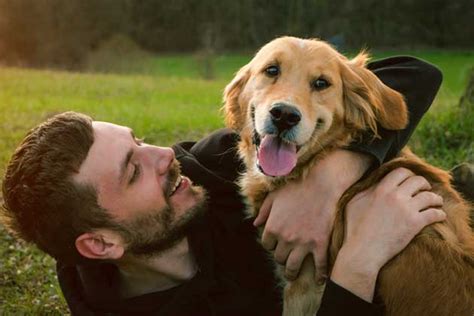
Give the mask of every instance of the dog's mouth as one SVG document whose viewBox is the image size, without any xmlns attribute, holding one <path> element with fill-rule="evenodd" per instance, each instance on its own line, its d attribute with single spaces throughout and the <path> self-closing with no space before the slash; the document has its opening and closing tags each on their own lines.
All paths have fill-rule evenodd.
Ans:
<svg viewBox="0 0 474 316">
<path fill-rule="evenodd" d="M 274 177 L 279 176 L 286 176 L 294 169 L 297 163 L 297 154 L 300 148 L 300 147 L 293 143 L 287 141 L 276 135 L 268 134 L 261 136 L 254 130 L 253 141 L 256 147 L 257 155 L 257 165 L 260 171 L 266 175 Z"/>
<path fill-rule="evenodd" d="M 288 132 L 278 133 L 277 130 L 263 134 L 258 133 L 255 126 L 255 105 L 252 105 L 250 114 L 253 126 L 253 130 L 252 141 L 256 148 L 256 155 L 257 159 L 256 164 L 258 169 L 264 174 L 271 177 L 284 176 L 288 175 L 295 167 L 297 163 L 297 155 L 300 148 L 302 147 L 287 139 Z"/>
</svg>

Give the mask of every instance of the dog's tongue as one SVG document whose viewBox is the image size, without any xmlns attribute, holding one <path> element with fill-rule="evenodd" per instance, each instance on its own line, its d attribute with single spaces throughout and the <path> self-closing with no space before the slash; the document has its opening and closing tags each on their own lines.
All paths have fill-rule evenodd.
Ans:
<svg viewBox="0 0 474 316">
<path fill-rule="evenodd" d="M 265 135 L 261 142 L 258 153 L 259 164 L 265 174 L 272 176 L 283 176 L 290 173 L 296 165 L 297 160 L 296 147 L 294 144 L 290 144 L 282 141 L 280 138 L 273 135 Z"/>
</svg>

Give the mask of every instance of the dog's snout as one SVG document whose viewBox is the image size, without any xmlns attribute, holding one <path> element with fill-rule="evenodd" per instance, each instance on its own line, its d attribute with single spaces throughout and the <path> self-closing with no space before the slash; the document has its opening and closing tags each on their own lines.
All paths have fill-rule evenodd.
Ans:
<svg viewBox="0 0 474 316">
<path fill-rule="evenodd" d="M 271 108 L 270 112 L 272 121 L 274 125 L 278 128 L 279 132 L 289 129 L 299 123 L 301 119 L 301 115 L 300 111 L 296 108 L 292 106 L 285 104 L 279 103 Z"/>
</svg>

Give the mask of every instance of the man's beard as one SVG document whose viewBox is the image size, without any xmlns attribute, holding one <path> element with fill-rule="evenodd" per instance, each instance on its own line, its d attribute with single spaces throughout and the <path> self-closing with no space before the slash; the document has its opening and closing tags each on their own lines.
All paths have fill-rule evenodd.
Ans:
<svg viewBox="0 0 474 316">
<path fill-rule="evenodd" d="M 186 210 L 184 214 L 177 218 L 175 212 L 169 203 L 161 210 L 153 211 L 147 214 L 139 216 L 127 222 L 116 223 L 115 228 L 122 236 L 126 245 L 126 252 L 132 255 L 139 256 L 153 256 L 171 248 L 184 238 L 188 234 L 190 229 L 198 220 L 204 212 L 207 206 L 204 190 L 199 187 L 193 187 L 194 193 L 199 200 L 192 208 Z"/>
<path fill-rule="evenodd" d="M 166 206 L 161 209 L 149 211 L 145 214 L 141 214 L 130 220 L 113 223 L 113 229 L 119 232 L 123 239 L 126 245 L 126 253 L 137 256 L 153 256 L 171 248 L 184 238 L 188 234 L 191 227 L 196 223 L 207 208 L 207 200 L 205 191 L 202 187 L 191 186 L 192 193 L 197 202 L 194 206 L 184 211 L 184 213 L 178 217 L 168 198 L 166 198 Z M 168 178 L 167 192 L 171 190 L 170 188 L 180 174 L 179 165 L 176 160 Z"/>
</svg>

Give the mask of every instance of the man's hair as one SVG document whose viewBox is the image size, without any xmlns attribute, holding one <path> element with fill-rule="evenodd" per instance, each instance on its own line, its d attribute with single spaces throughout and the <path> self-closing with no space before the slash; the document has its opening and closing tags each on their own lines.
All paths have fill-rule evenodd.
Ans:
<svg viewBox="0 0 474 316">
<path fill-rule="evenodd" d="M 94 136 L 91 118 L 85 115 L 73 112 L 66 112 L 55 116 L 31 130 L 26 136 L 13 155 L 7 167 L 2 187 L 4 203 L 1 213 L 1 220 L 12 233 L 25 240 L 34 243 L 42 250 L 58 260 L 76 263 L 86 259 L 78 253 L 74 243 L 78 236 L 95 228 L 106 227 L 112 217 L 102 208 L 98 204 L 96 191 L 93 187 L 79 184 L 73 181 L 73 175 L 78 173 L 81 165 L 84 161 L 94 141 Z"/>
</svg>

